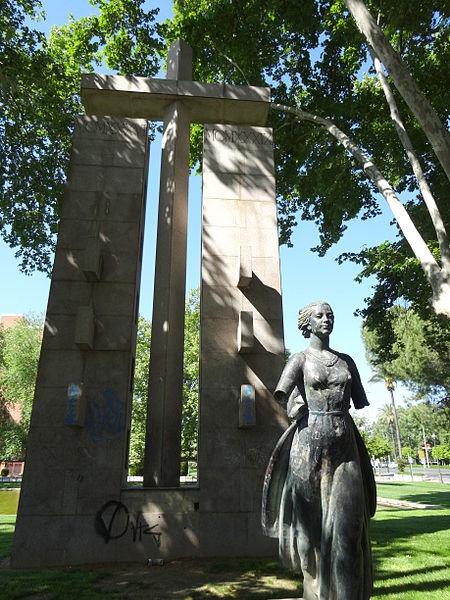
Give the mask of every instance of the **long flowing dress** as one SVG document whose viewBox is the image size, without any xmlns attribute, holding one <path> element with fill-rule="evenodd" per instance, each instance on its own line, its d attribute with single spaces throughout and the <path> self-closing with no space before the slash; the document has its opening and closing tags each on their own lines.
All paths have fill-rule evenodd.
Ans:
<svg viewBox="0 0 450 600">
<path fill-rule="evenodd" d="M 279 539 L 280 558 L 284 566 L 303 573 L 303 599 L 308 600 L 367 600 L 371 595 L 373 584 L 372 565 L 368 524 L 376 506 L 376 489 L 369 458 L 363 442 L 349 413 L 351 397 L 356 409 L 368 404 L 355 364 L 349 356 L 331 350 L 326 361 L 316 350 L 310 348 L 293 356 L 285 367 L 274 396 L 289 398 L 287 414 L 297 420 L 280 438 L 269 463 L 264 484 L 262 522 L 265 533 Z"/>
</svg>

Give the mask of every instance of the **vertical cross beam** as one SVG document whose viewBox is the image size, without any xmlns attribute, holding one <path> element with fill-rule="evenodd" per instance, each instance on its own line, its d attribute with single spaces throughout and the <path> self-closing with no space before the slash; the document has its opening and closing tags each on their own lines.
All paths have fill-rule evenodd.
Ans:
<svg viewBox="0 0 450 600">
<path fill-rule="evenodd" d="M 186 271 L 187 219 L 189 164 L 190 126 L 190 112 L 181 101 L 175 101 L 167 109 L 164 116 L 156 257 L 149 380 L 145 460 L 144 465 L 144 487 L 179 487 L 180 470 L 183 369 L 184 325 Z M 192 49 L 181 40 L 177 40 L 168 50 L 167 79 L 192 80 Z"/>
</svg>

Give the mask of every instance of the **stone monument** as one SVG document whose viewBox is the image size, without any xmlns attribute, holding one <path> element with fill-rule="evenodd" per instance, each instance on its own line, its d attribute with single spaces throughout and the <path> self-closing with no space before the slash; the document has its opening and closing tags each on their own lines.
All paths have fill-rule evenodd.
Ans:
<svg viewBox="0 0 450 600">
<path fill-rule="evenodd" d="M 270 100 L 269 89 L 193 82 L 191 76 L 191 48 L 179 40 L 169 48 L 167 80 L 89 74 L 82 77 L 82 97 L 88 115 L 77 117 L 51 284 L 12 558 L 16 568 L 197 556 L 264 556 L 276 552 L 273 540 L 263 537 L 260 526 L 260 497 L 266 464 L 274 445 L 288 421 L 271 394 L 284 364 L 284 353 L 272 136 L 271 130 L 264 127 Z M 204 123 L 198 486 L 182 489 L 179 483 L 186 250 L 187 196 L 190 122 Z M 149 119 L 164 122 L 154 295 L 144 486 L 140 489 L 127 487 L 127 466 L 131 415 L 149 149 L 147 127 Z"/>
</svg>

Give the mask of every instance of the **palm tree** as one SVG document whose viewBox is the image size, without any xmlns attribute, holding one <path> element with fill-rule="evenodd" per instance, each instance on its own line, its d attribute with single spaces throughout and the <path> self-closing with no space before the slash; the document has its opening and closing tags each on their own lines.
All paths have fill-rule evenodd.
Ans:
<svg viewBox="0 0 450 600">
<path fill-rule="evenodd" d="M 391 404 L 385 404 L 380 411 L 381 412 L 379 420 L 385 423 L 389 430 L 391 435 L 392 444 L 393 450 L 394 460 L 397 461 L 397 455 L 394 436 L 393 425 L 395 421 L 393 412 Z"/>
<path fill-rule="evenodd" d="M 399 460 L 402 460 L 402 449 L 400 435 L 398 420 L 394 396 L 395 383 L 389 376 L 385 376 L 385 388 L 389 391 L 391 399 L 392 410 L 396 433 L 397 442 L 398 446 Z"/>
</svg>

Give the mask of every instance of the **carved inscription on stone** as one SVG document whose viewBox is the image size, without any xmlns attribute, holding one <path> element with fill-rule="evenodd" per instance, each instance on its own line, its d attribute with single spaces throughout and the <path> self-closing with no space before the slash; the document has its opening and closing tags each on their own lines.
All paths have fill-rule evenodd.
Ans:
<svg viewBox="0 0 450 600">
<path fill-rule="evenodd" d="M 111 117 L 102 117 L 91 116 L 87 117 L 79 117 L 75 119 L 74 135 L 87 134 L 91 134 L 97 136 L 105 136 L 110 137 L 127 135 L 132 134 L 143 135 L 145 131 L 145 126 L 130 119 L 123 119 Z"/>
<path fill-rule="evenodd" d="M 222 143 L 232 145 L 256 145 L 263 146 L 272 144 L 272 140 L 270 135 L 264 132 L 260 132 L 252 130 L 241 129 L 237 130 L 213 129 L 205 129 L 205 141 Z"/>
</svg>

